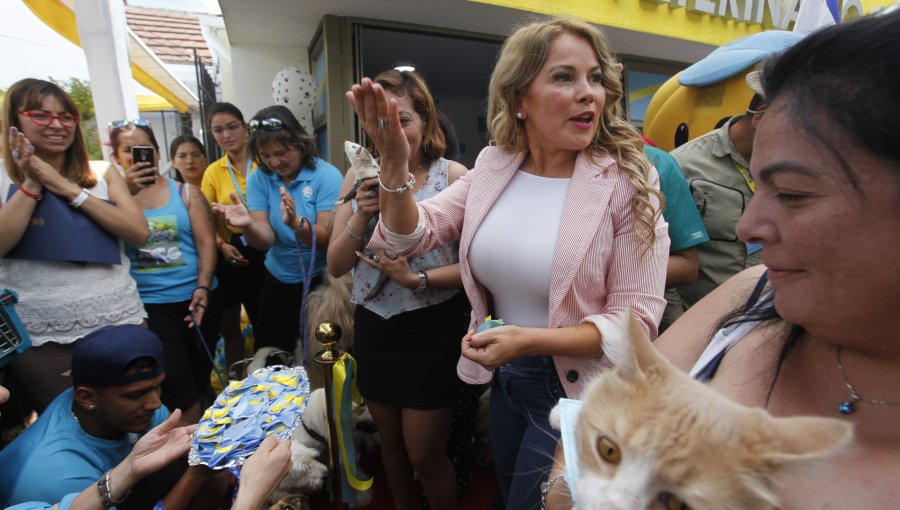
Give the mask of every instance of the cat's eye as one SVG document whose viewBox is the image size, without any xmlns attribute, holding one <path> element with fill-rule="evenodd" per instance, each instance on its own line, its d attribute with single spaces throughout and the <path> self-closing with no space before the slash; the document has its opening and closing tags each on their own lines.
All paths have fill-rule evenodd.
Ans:
<svg viewBox="0 0 900 510">
<path fill-rule="evenodd" d="M 611 464 L 618 464 L 621 460 L 621 451 L 618 445 L 606 436 L 604 435 L 600 435 L 597 440 L 596 447 L 601 458 L 605 461 Z"/>
<path fill-rule="evenodd" d="M 679 498 L 670 492 L 666 492 L 659 495 L 659 500 L 665 510 L 690 510 L 692 508 Z"/>
</svg>

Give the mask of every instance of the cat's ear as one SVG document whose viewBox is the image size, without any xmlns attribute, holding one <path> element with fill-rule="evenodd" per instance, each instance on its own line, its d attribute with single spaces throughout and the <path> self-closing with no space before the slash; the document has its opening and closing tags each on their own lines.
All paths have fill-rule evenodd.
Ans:
<svg viewBox="0 0 900 510">
<path fill-rule="evenodd" d="M 853 436 L 852 424 L 837 419 L 818 417 L 792 417 L 788 418 L 772 418 L 774 434 L 773 440 L 775 444 L 768 457 L 780 464 L 790 464 L 800 461 L 814 460 L 835 453 L 848 444 Z"/>
<path fill-rule="evenodd" d="M 602 338 L 604 355 L 623 376 L 630 377 L 640 370 L 656 364 L 662 359 L 660 355 L 652 345 L 638 320 L 630 310 L 624 310 L 603 317 L 595 323 L 600 331 Z"/>
</svg>

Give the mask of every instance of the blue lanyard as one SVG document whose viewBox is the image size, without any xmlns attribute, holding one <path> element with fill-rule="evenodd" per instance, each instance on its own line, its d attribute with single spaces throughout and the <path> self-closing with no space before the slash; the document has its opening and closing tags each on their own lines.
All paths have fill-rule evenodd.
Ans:
<svg viewBox="0 0 900 510">
<path fill-rule="evenodd" d="M 315 224 L 308 219 L 304 217 L 305 222 L 310 225 L 311 235 L 311 241 L 310 260 L 308 268 L 304 268 L 301 243 L 294 233 L 295 245 L 297 249 L 297 254 L 300 264 L 302 283 L 301 308 L 299 311 L 299 323 L 300 331 L 302 360 L 303 366 L 308 366 L 307 353 L 307 343 L 309 339 L 307 334 L 308 324 L 308 316 L 305 305 L 309 294 L 315 268 L 316 252 L 317 241 L 316 237 Z"/>
<path fill-rule="evenodd" d="M 226 154 L 226 159 L 227 167 L 235 189 L 241 203 L 246 207 L 247 203 L 242 192 L 235 175 L 230 162 L 230 158 Z M 248 157 L 245 175 L 245 179 L 249 177 L 251 173 L 252 169 L 252 160 Z"/>
</svg>

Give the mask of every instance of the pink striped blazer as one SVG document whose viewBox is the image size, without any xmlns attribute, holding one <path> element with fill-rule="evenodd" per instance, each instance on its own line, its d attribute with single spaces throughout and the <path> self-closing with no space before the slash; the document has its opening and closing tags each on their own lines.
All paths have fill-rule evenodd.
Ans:
<svg viewBox="0 0 900 510">
<path fill-rule="evenodd" d="M 645 252 L 643 243 L 635 232 L 631 207 L 633 188 L 624 173 L 619 171 L 615 161 L 608 153 L 596 154 L 592 158 L 583 151 L 578 156 L 566 197 L 552 265 L 549 305 L 549 328 L 572 326 L 587 321 L 596 322 L 604 315 L 631 308 L 651 337 L 655 338 L 665 304 L 663 296 L 669 243 L 666 223 L 660 218 L 656 225 L 656 242 Z M 487 147 L 480 154 L 474 168 L 438 195 L 417 204 L 425 226 L 424 236 L 409 247 L 389 246 L 380 222 L 369 246 L 376 249 L 393 249 L 404 255 L 422 253 L 456 240 L 460 242 L 460 268 L 465 291 L 472 306 L 471 327 L 477 327 L 489 313 L 486 289 L 473 278 L 467 257 L 470 244 L 481 223 L 525 158 L 525 153 L 509 153 L 496 147 Z M 590 359 L 554 356 L 555 367 L 568 397 L 579 398 L 588 381 L 601 370 L 600 359 Z M 461 356 L 458 365 L 460 379 L 473 384 L 489 382 L 492 374 L 476 363 Z M 658 174 L 653 170 L 650 181 L 658 187 Z"/>
</svg>

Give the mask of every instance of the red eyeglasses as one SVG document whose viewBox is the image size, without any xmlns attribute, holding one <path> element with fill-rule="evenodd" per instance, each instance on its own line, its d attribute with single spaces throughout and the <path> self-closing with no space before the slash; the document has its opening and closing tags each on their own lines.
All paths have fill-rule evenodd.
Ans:
<svg viewBox="0 0 900 510">
<path fill-rule="evenodd" d="M 63 127 L 73 127 L 79 123 L 79 116 L 66 113 L 60 115 L 56 115 L 43 111 L 19 111 L 19 115 L 24 115 L 30 118 L 37 126 L 49 126 L 54 120 L 58 120 Z"/>
</svg>

